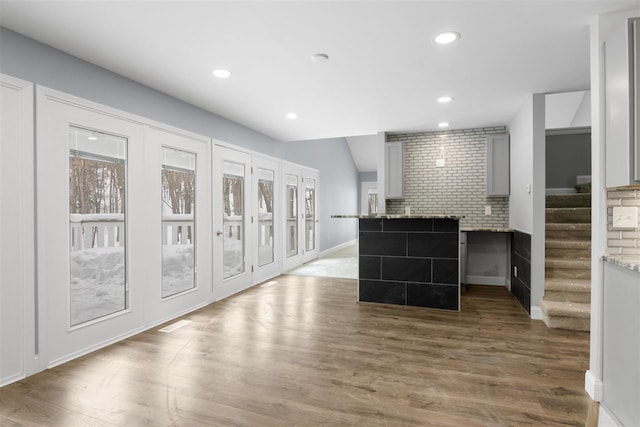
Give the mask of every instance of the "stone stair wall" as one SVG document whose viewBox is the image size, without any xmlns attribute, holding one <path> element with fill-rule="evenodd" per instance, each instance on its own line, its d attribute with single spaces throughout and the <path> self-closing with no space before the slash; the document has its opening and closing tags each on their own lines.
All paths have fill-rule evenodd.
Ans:
<svg viewBox="0 0 640 427">
<path fill-rule="evenodd" d="M 590 327 L 591 267 L 591 194 L 579 193 L 578 194 L 546 196 L 545 282 L 545 295 L 541 304 L 544 322 L 549 327 L 584 331 L 588 331 Z"/>
</svg>

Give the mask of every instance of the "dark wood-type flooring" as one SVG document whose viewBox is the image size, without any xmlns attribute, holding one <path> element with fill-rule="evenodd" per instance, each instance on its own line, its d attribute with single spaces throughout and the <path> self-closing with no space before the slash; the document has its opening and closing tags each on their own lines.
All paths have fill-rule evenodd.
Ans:
<svg viewBox="0 0 640 427">
<path fill-rule="evenodd" d="M 326 426 L 349 425 L 368 426 L 585 425 L 590 400 L 584 389 L 584 373 L 588 366 L 588 333 L 547 329 L 541 321 L 532 321 L 503 287 L 471 286 L 463 295 L 461 312 L 356 303 L 356 280 L 285 275 L 186 316 L 192 323 L 169 334 L 152 330 L 0 389 L 0 426 Z"/>
</svg>

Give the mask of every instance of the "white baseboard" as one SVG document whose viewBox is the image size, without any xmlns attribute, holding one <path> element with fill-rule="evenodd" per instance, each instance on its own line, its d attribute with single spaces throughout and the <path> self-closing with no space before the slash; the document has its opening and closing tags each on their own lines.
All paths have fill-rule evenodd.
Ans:
<svg viewBox="0 0 640 427">
<path fill-rule="evenodd" d="M 585 389 L 591 398 L 593 400 L 597 402 L 601 402 L 602 398 L 602 391 L 603 387 L 601 379 L 596 378 L 594 374 L 589 370 L 585 374 Z"/>
<path fill-rule="evenodd" d="M 540 306 L 531 306 L 531 316 L 530 314 L 531 319 L 536 320 L 542 320 L 543 318 L 542 310 L 541 310 Z"/>
<path fill-rule="evenodd" d="M 510 279 L 507 279 L 506 282 L 506 286 L 507 290 L 511 291 L 511 283 Z"/>
<path fill-rule="evenodd" d="M 547 194 L 545 195 L 558 195 L 573 194 L 577 193 L 576 189 L 571 187 L 572 188 L 547 188 L 545 193 Z"/>
<path fill-rule="evenodd" d="M 343 243 L 323 251 L 319 253 L 319 257 L 322 257 L 350 246 L 357 243 L 357 239 L 353 239 L 351 240 Z"/>
<path fill-rule="evenodd" d="M 486 285 L 499 286 L 506 286 L 506 278 L 502 276 L 492 276 L 470 275 L 466 275 L 466 279 L 465 283 L 468 284 Z"/>
</svg>

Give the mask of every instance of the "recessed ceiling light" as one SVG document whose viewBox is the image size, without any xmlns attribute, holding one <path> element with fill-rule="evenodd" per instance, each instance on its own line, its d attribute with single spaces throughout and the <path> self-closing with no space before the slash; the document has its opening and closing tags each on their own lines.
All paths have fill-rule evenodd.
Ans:
<svg viewBox="0 0 640 427">
<path fill-rule="evenodd" d="M 293 120 L 297 119 L 299 116 L 298 114 L 294 112 L 291 112 L 286 115 L 286 116 L 288 119 Z"/>
<path fill-rule="evenodd" d="M 96 136 L 92 135 L 93 136 L 89 136 L 88 139 L 91 140 L 97 140 L 98 138 Z"/>
<path fill-rule="evenodd" d="M 450 126 L 448 122 L 440 122 L 439 124 L 438 122 L 438 127 L 443 128 Z"/>
<path fill-rule="evenodd" d="M 228 70 L 224 69 L 215 69 L 213 70 L 213 74 L 215 77 L 222 78 L 228 78 L 231 74 L 232 73 Z"/>
<path fill-rule="evenodd" d="M 440 97 L 436 100 L 440 103 L 447 103 L 453 100 L 454 99 L 450 96 L 443 96 L 441 97 Z"/>
<path fill-rule="evenodd" d="M 460 38 L 460 34 L 456 32 L 450 31 L 442 33 L 435 37 L 434 41 L 439 44 L 448 44 L 453 42 L 459 39 Z"/>
<path fill-rule="evenodd" d="M 311 58 L 313 62 L 320 63 L 327 61 L 329 58 L 329 56 L 327 54 L 323 53 L 317 53 L 313 55 L 312 54 Z"/>
</svg>

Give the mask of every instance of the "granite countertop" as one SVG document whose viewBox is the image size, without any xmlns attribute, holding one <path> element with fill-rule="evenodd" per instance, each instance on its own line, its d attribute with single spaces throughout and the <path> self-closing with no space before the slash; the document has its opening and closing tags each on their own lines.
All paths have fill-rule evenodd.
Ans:
<svg viewBox="0 0 640 427">
<path fill-rule="evenodd" d="M 463 232 L 490 232 L 505 233 L 512 232 L 515 230 L 514 229 L 507 227 L 481 227 L 471 226 L 469 227 L 461 227 L 460 231 Z"/>
<path fill-rule="evenodd" d="M 617 255 L 605 254 L 602 259 L 605 261 L 633 271 L 640 272 L 640 255 Z"/>
<path fill-rule="evenodd" d="M 457 215 L 413 215 L 391 214 L 381 214 L 379 215 L 331 215 L 331 218 L 344 218 L 367 219 L 461 219 L 465 216 Z"/>
</svg>

